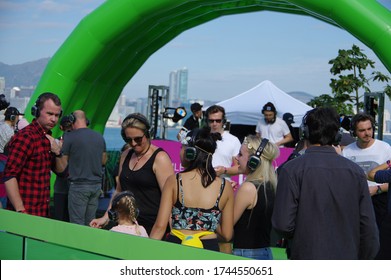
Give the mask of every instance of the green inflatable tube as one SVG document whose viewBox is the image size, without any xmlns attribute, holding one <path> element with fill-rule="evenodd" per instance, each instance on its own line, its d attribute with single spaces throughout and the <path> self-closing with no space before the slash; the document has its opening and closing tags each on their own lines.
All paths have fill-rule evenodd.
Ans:
<svg viewBox="0 0 391 280">
<path fill-rule="evenodd" d="M 184 31 L 222 16 L 257 11 L 272 11 L 302 15 L 308 15 L 345 29 L 373 50 L 386 67 L 391 72 L 391 53 L 389 49 L 391 45 L 391 12 L 374 0 L 289 0 L 283 1 L 243 0 L 239 1 L 223 0 L 108 0 L 82 20 L 51 59 L 46 68 L 26 111 L 27 118 L 31 120 L 30 109 L 40 93 L 50 91 L 59 95 L 62 101 L 64 112 L 68 114 L 77 109 L 85 110 L 90 119 L 92 128 L 102 133 L 113 108 L 123 89 L 128 82 L 151 55 Z M 60 132 L 55 130 L 54 135 Z"/>
</svg>

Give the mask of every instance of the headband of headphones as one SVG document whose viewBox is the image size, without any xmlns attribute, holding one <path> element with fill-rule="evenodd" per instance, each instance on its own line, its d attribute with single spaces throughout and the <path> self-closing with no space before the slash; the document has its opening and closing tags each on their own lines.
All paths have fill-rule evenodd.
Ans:
<svg viewBox="0 0 391 280">
<path fill-rule="evenodd" d="M 146 126 L 144 131 L 145 135 L 147 138 L 151 138 L 151 136 L 153 133 L 153 129 L 150 124 L 146 117 L 142 115 L 137 113 L 133 113 L 133 114 L 128 115 L 123 121 L 122 123 L 126 123 L 124 122 L 130 119 L 135 119 L 139 121 Z M 121 135 L 124 141 L 127 142 L 127 138 L 125 132 L 125 130 L 122 126 L 121 131 Z"/>
<path fill-rule="evenodd" d="M 263 138 L 254 155 L 252 155 L 249 159 L 247 163 L 248 168 L 252 171 L 253 171 L 258 167 L 261 162 L 261 156 L 265 148 L 269 141 L 267 138 Z"/>
<path fill-rule="evenodd" d="M 117 208 L 118 204 L 122 198 L 127 197 L 127 196 L 134 199 L 135 200 L 134 194 L 130 191 L 123 191 L 115 196 L 112 201 L 111 209 L 108 211 L 108 215 L 110 220 L 115 221 L 118 219 L 118 213 Z M 136 210 L 136 219 L 139 213 L 139 209 L 137 207 Z"/>
</svg>

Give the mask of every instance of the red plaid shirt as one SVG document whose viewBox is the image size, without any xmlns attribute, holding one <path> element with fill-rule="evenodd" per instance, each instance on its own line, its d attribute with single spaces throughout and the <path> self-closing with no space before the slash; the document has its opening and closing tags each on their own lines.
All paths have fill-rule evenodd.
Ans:
<svg viewBox="0 0 391 280">
<path fill-rule="evenodd" d="M 4 182 L 12 178 L 16 178 L 18 182 L 20 195 L 27 213 L 38 216 L 49 217 L 50 187 L 51 168 L 53 162 L 55 162 L 54 156 L 51 152 L 50 141 L 46 138 L 44 129 L 35 120 L 29 125 L 16 133 L 9 143 L 9 154 L 4 173 Z M 15 210 L 9 201 L 7 208 L 11 210 Z"/>
</svg>

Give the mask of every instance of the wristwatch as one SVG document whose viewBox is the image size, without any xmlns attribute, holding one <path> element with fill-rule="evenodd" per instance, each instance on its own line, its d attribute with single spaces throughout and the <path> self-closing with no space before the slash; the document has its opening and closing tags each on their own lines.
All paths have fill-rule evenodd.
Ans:
<svg viewBox="0 0 391 280">
<path fill-rule="evenodd" d="M 381 186 L 379 185 L 377 185 L 377 189 L 376 194 L 381 194 L 382 192 Z"/>
<path fill-rule="evenodd" d="M 58 154 L 59 155 L 55 154 L 55 157 L 60 158 L 63 156 L 63 152 L 62 151 Z"/>
</svg>

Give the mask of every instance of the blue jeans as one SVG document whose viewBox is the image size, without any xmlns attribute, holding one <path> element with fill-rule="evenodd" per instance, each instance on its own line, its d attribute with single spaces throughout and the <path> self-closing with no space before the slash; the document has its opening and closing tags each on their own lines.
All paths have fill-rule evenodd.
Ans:
<svg viewBox="0 0 391 280">
<path fill-rule="evenodd" d="M 252 249 L 238 249 L 234 248 L 233 250 L 233 254 L 235 255 L 258 260 L 272 260 L 273 258 L 272 252 L 270 248 L 268 247 L 264 248 Z"/>
<path fill-rule="evenodd" d="M 96 217 L 96 212 L 98 208 L 99 200 L 101 193 L 101 184 L 76 184 L 71 181 L 68 197 L 68 203 L 69 219 L 71 223 L 83 225 L 89 225 L 90 221 Z"/>
</svg>

